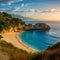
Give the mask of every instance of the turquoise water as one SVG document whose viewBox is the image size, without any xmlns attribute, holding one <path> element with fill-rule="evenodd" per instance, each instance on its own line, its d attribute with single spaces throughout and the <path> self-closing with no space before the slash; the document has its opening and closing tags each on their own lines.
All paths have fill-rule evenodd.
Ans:
<svg viewBox="0 0 60 60">
<path fill-rule="evenodd" d="M 59 28 L 60 24 L 56 24 L 56 22 L 52 23 L 49 23 L 50 27 L 51 25 L 51 30 L 49 31 L 45 31 L 47 32 L 39 30 L 27 31 L 23 32 L 20 34 L 19 35 L 20 39 L 21 37 L 22 42 L 26 44 L 28 46 L 36 50 L 40 50 L 40 51 L 44 50 L 48 48 L 48 46 L 50 46 L 54 44 L 59 41 L 60 41 L 60 26 Z M 47 24 L 48 24 L 48 23 L 47 22 Z"/>
</svg>

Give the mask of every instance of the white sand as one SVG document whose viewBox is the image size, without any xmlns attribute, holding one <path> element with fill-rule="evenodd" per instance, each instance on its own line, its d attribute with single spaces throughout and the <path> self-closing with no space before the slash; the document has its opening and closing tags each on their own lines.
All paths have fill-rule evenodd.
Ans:
<svg viewBox="0 0 60 60">
<path fill-rule="evenodd" d="M 36 51 L 27 46 L 20 40 L 19 40 L 18 36 L 19 32 L 10 32 L 2 34 L 3 38 L 3 40 L 9 43 L 12 43 L 15 47 L 25 50 L 30 53 L 36 52 Z"/>
</svg>

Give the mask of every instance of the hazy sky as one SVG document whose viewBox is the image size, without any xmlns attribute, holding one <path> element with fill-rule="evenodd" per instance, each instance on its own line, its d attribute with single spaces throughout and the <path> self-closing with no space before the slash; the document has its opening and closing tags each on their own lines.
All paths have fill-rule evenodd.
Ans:
<svg viewBox="0 0 60 60">
<path fill-rule="evenodd" d="M 60 22 L 60 0 L 0 0 L 0 11 L 3 12 L 3 11 L 13 14 L 21 15 L 27 17 L 28 17 L 40 20 L 59 20 Z"/>
</svg>

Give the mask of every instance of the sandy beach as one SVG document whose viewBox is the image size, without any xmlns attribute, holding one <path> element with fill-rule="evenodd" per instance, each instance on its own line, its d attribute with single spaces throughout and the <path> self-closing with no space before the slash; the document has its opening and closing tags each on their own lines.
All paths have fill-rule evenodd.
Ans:
<svg viewBox="0 0 60 60">
<path fill-rule="evenodd" d="M 4 36 L 3 37 L 3 40 L 9 43 L 12 43 L 15 47 L 25 50 L 30 53 L 32 53 L 36 52 L 36 51 L 25 45 L 21 40 L 21 39 L 18 38 L 18 36 L 19 32 L 8 32 L 0 35 Z"/>
</svg>

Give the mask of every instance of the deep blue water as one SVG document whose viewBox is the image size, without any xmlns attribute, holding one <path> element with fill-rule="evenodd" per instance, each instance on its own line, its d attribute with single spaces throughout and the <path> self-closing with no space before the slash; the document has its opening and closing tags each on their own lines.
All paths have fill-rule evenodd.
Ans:
<svg viewBox="0 0 60 60">
<path fill-rule="evenodd" d="M 50 31 L 46 31 L 46 32 L 45 31 L 41 31 L 41 30 L 26 31 L 21 33 L 21 34 L 19 34 L 19 36 L 24 44 L 25 43 L 28 46 L 36 50 L 39 50 L 41 51 L 44 50 L 48 48 L 48 46 L 50 46 L 58 42 L 58 41 L 60 41 L 60 22 L 42 22 L 42 23 L 45 23 L 51 26 L 50 27 L 51 27 Z M 38 23 L 38 21 L 36 22 L 36 21 L 27 21 L 26 24 L 32 23 L 32 24 Z M 41 23 L 41 22 L 40 22 Z"/>
</svg>

